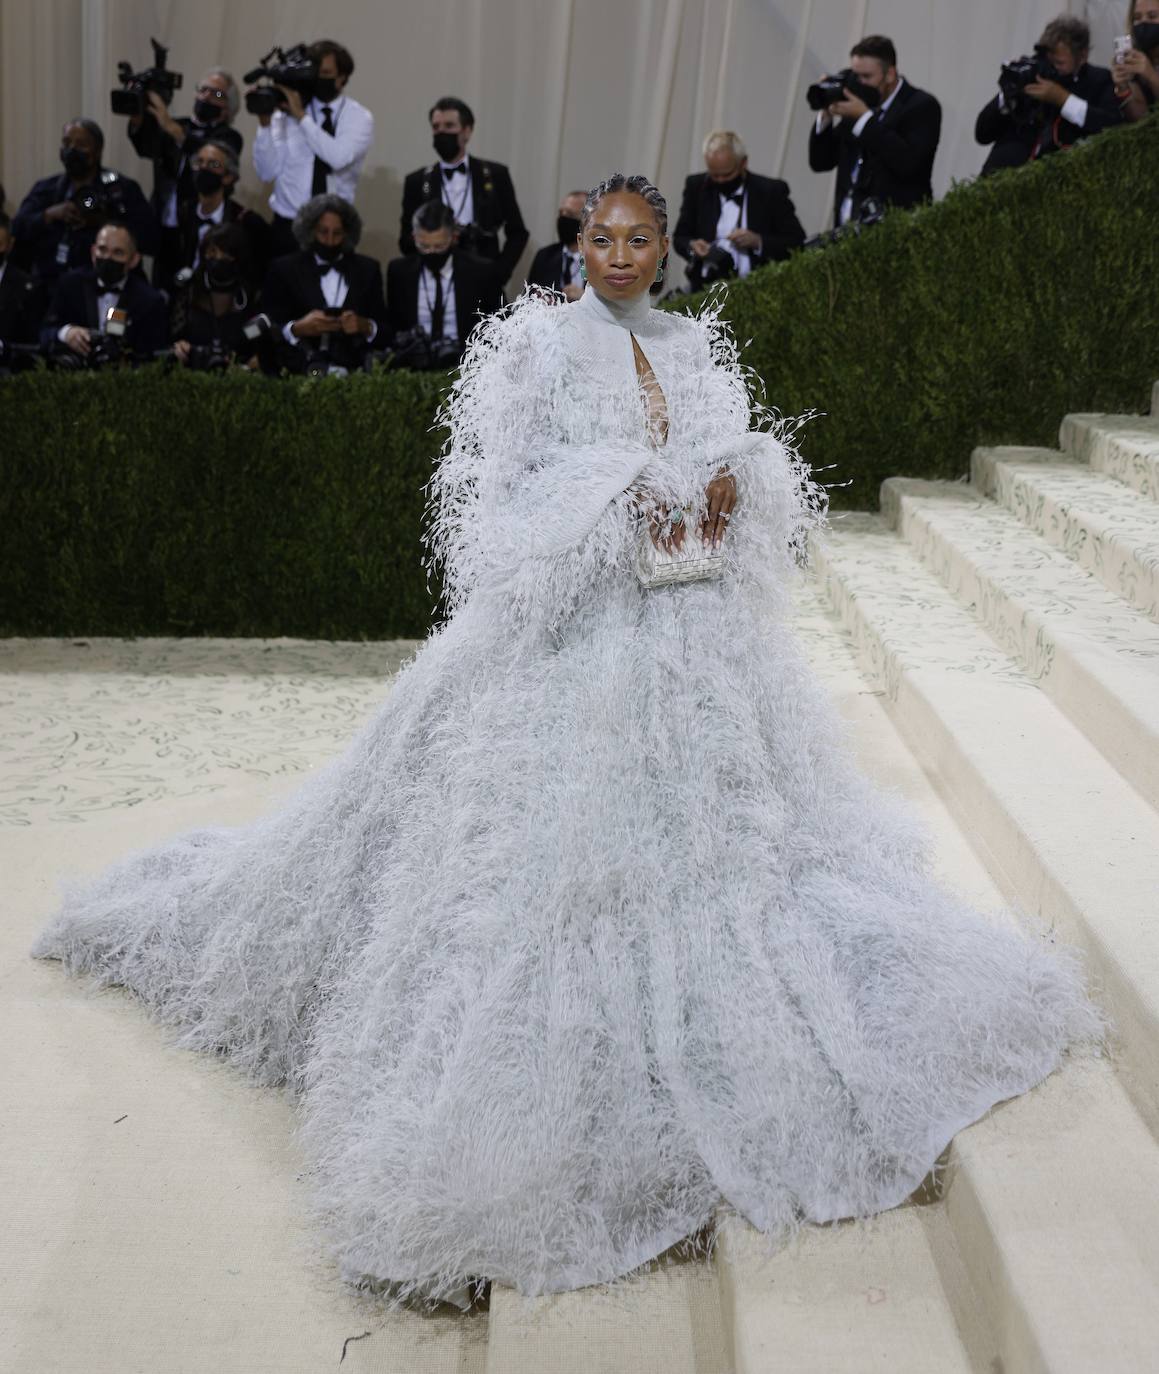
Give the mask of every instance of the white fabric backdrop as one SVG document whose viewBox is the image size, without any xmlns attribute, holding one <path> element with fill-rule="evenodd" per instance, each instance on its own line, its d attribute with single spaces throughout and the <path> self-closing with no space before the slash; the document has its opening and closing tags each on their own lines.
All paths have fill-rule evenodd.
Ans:
<svg viewBox="0 0 1159 1374">
<path fill-rule="evenodd" d="M 945 127 L 934 173 L 937 192 L 976 173 L 984 157 L 971 136 L 975 115 L 991 94 L 1000 60 L 1028 50 L 1046 20 L 1068 8 L 1066 0 L 566 0 L 333 0 L 324 7 L 302 0 L 241 4 L 223 0 L 0 0 L 0 174 L 11 211 L 33 179 L 56 169 L 60 123 L 78 112 L 95 117 L 108 135 L 106 162 L 150 185 L 151 169 L 136 157 L 107 101 L 117 59 L 146 64 L 151 34 L 171 44 L 171 63 L 187 77 L 173 108 L 188 113 L 194 81 L 205 67 L 221 63 L 240 77 L 271 45 L 330 35 L 350 47 L 358 64 L 349 91 L 376 115 L 377 131 L 357 200 L 367 224 L 366 250 L 384 259 L 395 253 L 402 178 L 433 157 L 425 112 L 438 94 L 458 94 L 473 106 L 478 122 L 472 151 L 510 164 L 534 248 L 552 238 L 558 195 L 620 169 L 651 174 L 668 197 L 674 217 L 684 176 L 699 167 L 702 136 L 711 126 L 735 127 L 750 144 L 752 170 L 786 177 L 807 231 L 824 227 L 832 201 L 831 179 L 808 172 L 805 87 L 822 72 L 844 64 L 851 43 L 866 32 L 887 33 L 898 45 L 901 71 L 943 101 Z M 1125 0 L 1071 0 L 1069 10 L 1088 15 L 1096 32 L 1094 60 L 1109 62 L 1110 36 L 1121 31 Z M 257 121 L 243 111 L 237 121 L 247 140 L 241 199 L 266 208 L 249 156 Z"/>
</svg>

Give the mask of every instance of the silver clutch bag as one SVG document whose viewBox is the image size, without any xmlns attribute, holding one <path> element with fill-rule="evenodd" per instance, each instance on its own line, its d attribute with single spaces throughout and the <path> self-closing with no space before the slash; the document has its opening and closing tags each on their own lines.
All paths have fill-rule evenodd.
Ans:
<svg viewBox="0 0 1159 1374">
<path fill-rule="evenodd" d="M 659 549 L 653 544 L 649 530 L 643 529 L 637 548 L 636 572 L 642 587 L 648 589 L 703 580 L 719 578 L 723 570 L 720 548 L 706 549 L 697 535 L 687 534 L 683 549 L 670 551 Z"/>
</svg>

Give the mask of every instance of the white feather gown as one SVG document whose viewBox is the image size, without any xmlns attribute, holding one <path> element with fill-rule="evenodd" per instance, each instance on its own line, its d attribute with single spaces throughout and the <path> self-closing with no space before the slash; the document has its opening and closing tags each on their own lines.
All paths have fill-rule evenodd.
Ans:
<svg viewBox="0 0 1159 1374">
<path fill-rule="evenodd" d="M 533 1294 L 614 1279 L 706 1225 L 723 1201 L 775 1237 L 806 1221 L 867 1215 L 903 1201 L 958 1130 L 1053 1071 L 1067 1047 L 1098 1039 L 1100 1024 L 1073 953 L 968 910 L 928 875 L 920 833 L 852 767 L 837 718 L 782 622 L 803 527 L 816 517 L 820 496 L 792 451 L 760 423 L 727 335 L 713 319 L 610 306 L 590 290 L 573 306 L 528 298 L 478 327 L 447 411 L 452 434 L 433 485 L 431 551 L 443 564 L 450 616 L 401 673 L 380 711 L 341 757 L 311 778 L 280 811 L 246 827 L 198 830 L 128 858 L 68 896 L 32 952 L 138 993 L 186 1046 L 227 1055 L 261 1082 L 293 1088 L 318 1211 L 346 1278 L 380 1283 L 393 1297 L 458 1298 L 468 1276 L 485 1276 Z M 739 493 L 721 580 L 643 591 L 634 575 L 635 494 L 694 506 L 722 462 L 735 473 Z M 634 332 L 668 403 L 668 443 L 649 443 L 631 347 Z"/>
</svg>

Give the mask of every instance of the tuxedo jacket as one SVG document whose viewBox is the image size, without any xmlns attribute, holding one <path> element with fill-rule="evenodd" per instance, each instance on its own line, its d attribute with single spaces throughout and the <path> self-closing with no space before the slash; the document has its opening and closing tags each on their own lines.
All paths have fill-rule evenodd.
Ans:
<svg viewBox="0 0 1159 1374">
<path fill-rule="evenodd" d="M 351 252 L 340 259 L 339 265 L 347 281 L 348 291 L 343 307 L 373 320 L 380 330 L 373 344 L 361 337 L 336 333 L 329 336 L 329 355 L 340 366 L 360 366 L 368 350 L 383 347 L 386 341 L 382 336 L 387 322 L 381 268 L 375 258 Z M 273 260 L 266 275 L 261 297 L 262 309 L 279 329 L 315 309 L 326 309 L 326 304 L 315 256 L 311 251 L 301 251 Z M 283 341 L 282 361 L 292 370 L 305 358 L 305 351 Z"/>
<path fill-rule="evenodd" d="M 992 146 L 982 170 L 983 176 L 1006 167 L 1020 165 L 1036 157 L 1065 148 L 1122 121 L 1122 110 L 1114 91 L 1113 76 L 1108 69 L 1086 64 L 1072 77 L 1062 82 L 1077 96 L 1087 102 L 1087 117 L 1081 127 L 1062 118 L 1061 110 L 1040 106 L 1046 121 L 1021 118 L 1001 109 L 997 95 L 982 109 L 976 120 L 975 137 L 978 144 Z"/>
<path fill-rule="evenodd" d="M 563 277 L 563 256 L 564 246 L 561 241 L 543 247 L 536 253 L 526 279 L 528 284 L 562 291 L 565 284 Z M 582 280 L 578 276 L 578 267 L 572 285 L 583 286 Z"/>
<path fill-rule="evenodd" d="M 67 270 L 91 266 L 91 249 L 98 227 L 76 228 L 45 221 L 44 212 L 53 205 L 70 198 L 73 186 L 66 172 L 38 180 L 21 203 L 10 229 L 17 240 L 17 263 L 43 282 L 55 283 Z M 151 255 L 158 250 L 158 225 L 156 217 L 137 182 L 110 169 L 102 168 L 92 189 L 106 200 L 111 209 L 110 218 L 122 219 L 133 231 L 142 254 Z M 68 260 L 62 265 L 56 260 L 63 242 Z"/>
<path fill-rule="evenodd" d="M 497 266 L 488 260 L 476 258 L 461 249 L 452 254 L 457 332 L 460 342 L 465 343 L 479 316 L 493 313 L 504 305 L 503 283 Z M 422 268 L 422 257 L 416 253 L 412 256 L 396 258 L 389 263 L 387 271 L 387 311 L 391 338 L 417 327 L 419 315 L 419 285 Z"/>
<path fill-rule="evenodd" d="M 852 174 L 860 156 L 864 158 L 854 195 L 858 202 L 873 196 L 888 205 L 909 208 L 932 198 L 932 170 L 941 130 L 942 109 L 936 98 L 906 81 L 883 116 L 871 118 L 859 137 L 853 134 L 853 120 L 840 119 L 818 134 L 815 122 L 810 133 L 809 152 L 810 167 L 816 172 L 838 171 L 834 219 L 851 187 Z"/>
<path fill-rule="evenodd" d="M 747 193 L 745 226 L 761 236 L 762 246 L 750 254 L 753 267 L 772 261 L 787 258 L 792 250 L 805 242 L 805 233 L 798 219 L 785 181 L 747 173 L 744 188 Z M 693 257 L 690 242 L 695 239 L 714 240 L 722 202 L 718 189 L 706 172 L 689 176 L 685 182 L 680 212 L 673 236 L 673 247 L 684 259 Z"/>
<path fill-rule="evenodd" d="M 529 239 L 507 166 L 478 157 L 469 156 L 468 173 L 471 177 L 475 226 L 482 231 L 471 244 L 465 245 L 472 254 L 495 261 L 499 269 L 502 283 L 506 284 Z M 400 252 L 408 255 L 416 252 L 411 225 L 414 213 L 428 201 L 442 198 L 442 168 L 436 163 L 412 172 L 405 179 L 399 240 Z M 503 235 L 502 247 L 499 241 L 500 230 Z"/>
<path fill-rule="evenodd" d="M 44 313 L 44 300 L 41 286 L 30 275 L 9 261 L 0 280 L 0 342 L 11 344 L 38 344 L 41 320 Z"/>
<path fill-rule="evenodd" d="M 117 301 L 118 308 L 127 311 L 130 320 L 121 345 L 141 361 L 148 361 L 152 355 L 167 348 L 169 343 L 168 308 L 164 296 L 149 284 L 141 271 L 130 272 Z M 47 350 L 57 347 L 57 333 L 63 325 L 78 325 L 94 330 L 99 330 L 98 301 L 101 293 L 94 268 L 68 271 L 58 282 L 41 330 L 41 343 Z"/>
<path fill-rule="evenodd" d="M 161 128 L 153 114 L 147 113 L 138 129 L 128 129 L 130 141 L 138 155 L 152 160 L 154 169 L 152 204 L 156 214 L 160 217 L 175 186 L 177 191 L 178 208 L 196 198 L 190 162 L 195 153 L 207 142 L 223 144 L 231 149 L 240 161 L 244 143 L 243 134 L 231 125 L 218 124 L 211 127 L 198 124 L 190 117 L 181 117 L 176 121 L 185 131 L 185 141 L 179 146 L 171 136 Z"/>
</svg>

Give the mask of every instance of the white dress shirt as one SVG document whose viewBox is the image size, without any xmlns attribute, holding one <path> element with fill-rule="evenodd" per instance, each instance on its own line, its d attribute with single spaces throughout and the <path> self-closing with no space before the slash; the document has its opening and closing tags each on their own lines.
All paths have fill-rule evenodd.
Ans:
<svg viewBox="0 0 1159 1374">
<path fill-rule="evenodd" d="M 573 251 L 565 247 L 562 251 L 561 268 L 561 278 L 565 285 L 573 285 L 582 286 L 582 280 L 579 269 L 580 255 L 578 249 Z"/>
<path fill-rule="evenodd" d="M 320 276 L 320 286 L 326 306 L 332 308 L 342 307 L 346 300 L 349 288 L 345 275 L 339 271 L 337 265 L 329 265 L 315 255 L 315 262 L 319 269 L 329 267 Z M 294 321 L 290 321 L 283 328 L 283 336 L 288 343 L 299 347 L 304 341 L 292 333 Z M 371 332 L 365 337 L 368 344 L 374 341 L 378 329 L 377 322 L 370 320 Z"/>
<path fill-rule="evenodd" d="M 209 229 L 224 222 L 225 208 L 225 197 L 218 206 L 208 217 L 203 217 L 199 204 L 195 209 L 198 220 L 198 245 L 195 250 L 191 266 L 195 269 L 200 263 L 200 245 Z"/>
<path fill-rule="evenodd" d="M 724 249 L 732 258 L 738 275 L 742 277 L 748 275 L 752 266 L 750 253 L 737 247 L 729 241 L 728 234 L 738 228 L 747 226 L 748 191 L 747 182 L 742 185 L 741 191 L 743 196 L 741 204 L 723 194 L 720 195 L 720 209 L 715 233 L 714 244 Z"/>
<path fill-rule="evenodd" d="M 458 327 L 453 274 L 453 259 L 448 257 L 439 274 L 442 281 L 444 306 L 441 339 L 455 342 L 458 337 Z M 430 337 L 431 331 L 432 311 L 435 303 L 437 291 L 435 275 L 425 263 L 419 275 L 418 304 L 417 322 L 420 328 Z"/>
<path fill-rule="evenodd" d="M 301 121 L 280 110 L 274 113 L 268 127 L 259 127 L 254 143 L 253 160 L 256 172 L 263 181 L 275 182 L 269 201 L 272 212 L 291 220 L 303 204 L 311 198 L 315 156 L 322 158 L 332 168 L 327 177 L 327 190 L 353 203 L 365 157 L 373 138 L 374 120 L 370 110 L 343 94 L 325 104 L 331 109 L 335 132 L 332 136 L 322 130 L 324 103 L 316 98 L 311 100 Z"/>
<path fill-rule="evenodd" d="M 474 223 L 473 188 L 469 155 L 465 154 L 459 163 L 449 164 L 440 161 L 438 165 L 441 184 L 441 198 L 452 209 L 457 224 L 464 226 Z M 448 177 L 444 174 L 449 170 L 461 165 L 465 170 Z"/>
</svg>

